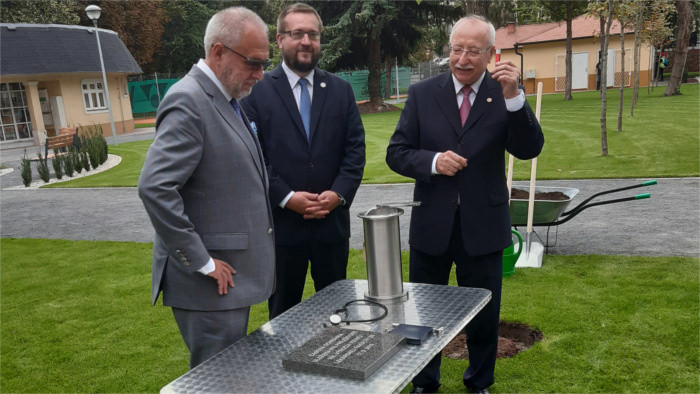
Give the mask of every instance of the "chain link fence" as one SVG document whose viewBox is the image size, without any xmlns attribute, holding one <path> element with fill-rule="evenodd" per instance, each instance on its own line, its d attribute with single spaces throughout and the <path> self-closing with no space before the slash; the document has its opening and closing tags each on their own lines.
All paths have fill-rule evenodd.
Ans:
<svg viewBox="0 0 700 394">
<path fill-rule="evenodd" d="M 154 73 L 148 74 L 132 75 L 128 77 L 128 88 L 132 106 L 132 112 L 135 117 L 142 117 L 154 115 L 162 98 L 170 87 L 187 73 Z M 384 99 L 391 100 L 396 100 L 397 82 L 399 95 L 398 102 L 404 101 L 410 85 L 417 82 L 440 74 L 449 70 L 447 58 L 431 61 L 418 63 L 415 67 L 398 67 L 398 80 L 397 79 L 396 68 L 392 69 L 390 94 L 386 96 L 385 92 L 386 76 L 383 70 L 381 83 Z M 369 72 L 365 70 L 336 72 L 335 74 L 349 82 L 353 89 L 357 101 L 368 100 L 367 80 Z"/>
</svg>

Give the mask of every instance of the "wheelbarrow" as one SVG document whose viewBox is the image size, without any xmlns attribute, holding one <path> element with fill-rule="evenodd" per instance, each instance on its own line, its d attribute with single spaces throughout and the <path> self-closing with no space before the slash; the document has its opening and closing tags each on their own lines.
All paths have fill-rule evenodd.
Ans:
<svg viewBox="0 0 700 394">
<path fill-rule="evenodd" d="M 556 245 L 556 237 L 553 245 L 549 243 L 549 232 L 552 226 L 557 226 L 570 220 L 586 209 L 597 206 L 650 198 L 650 193 L 640 194 L 633 196 L 597 202 L 590 202 L 600 196 L 657 184 L 657 180 L 651 180 L 638 184 L 609 190 L 597 193 L 582 202 L 572 209 L 565 211 L 570 203 L 579 192 L 580 190 L 575 188 L 559 187 L 535 187 L 535 194 L 543 192 L 560 192 L 567 196 L 567 199 L 559 200 L 539 200 L 535 199 L 534 203 L 533 220 L 533 226 L 547 226 L 547 241 L 542 243 L 547 248 L 552 247 Z M 525 226 L 527 222 L 528 199 L 511 199 L 510 214 L 511 225 L 517 228 L 517 226 Z M 524 189 L 513 184 L 512 188 L 522 190 Z"/>
</svg>

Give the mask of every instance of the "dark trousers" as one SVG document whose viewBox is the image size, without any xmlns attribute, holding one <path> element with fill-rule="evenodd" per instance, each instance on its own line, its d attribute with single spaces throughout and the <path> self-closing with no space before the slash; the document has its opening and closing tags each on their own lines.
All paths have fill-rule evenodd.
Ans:
<svg viewBox="0 0 700 394">
<path fill-rule="evenodd" d="M 173 307 L 172 309 L 176 322 L 187 347 L 190 352 L 190 369 L 195 367 L 246 336 L 248 324 L 250 307 L 219 311 L 197 311 L 181 309 Z"/>
<path fill-rule="evenodd" d="M 346 273 L 349 250 L 349 239 L 338 243 L 328 244 L 311 241 L 302 245 L 292 246 L 276 246 L 276 289 L 268 301 L 269 313 L 269 318 L 272 319 L 301 302 L 308 268 L 311 262 L 311 274 L 316 292 L 339 280 L 346 279 Z"/>
<path fill-rule="evenodd" d="M 448 249 L 444 255 L 435 256 L 410 248 L 409 282 L 447 285 L 453 261 L 456 266 L 456 275 L 458 286 L 484 288 L 492 291 L 492 297 L 488 304 L 482 309 L 466 327 L 467 343 L 469 354 L 469 366 L 463 376 L 463 382 L 469 389 L 481 389 L 489 387 L 494 381 L 494 370 L 497 350 L 502 278 L 502 251 L 480 256 L 468 256 L 462 242 L 459 211 L 457 211 Z M 421 386 L 434 391 L 440 384 L 440 371 L 441 357 L 439 353 L 413 380 L 414 386 Z"/>
</svg>

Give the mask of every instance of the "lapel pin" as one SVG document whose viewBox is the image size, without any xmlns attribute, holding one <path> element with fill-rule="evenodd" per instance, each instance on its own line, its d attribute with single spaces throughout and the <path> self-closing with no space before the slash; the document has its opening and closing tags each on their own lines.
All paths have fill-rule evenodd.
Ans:
<svg viewBox="0 0 700 394">
<path fill-rule="evenodd" d="M 489 103 L 493 102 L 492 101 L 492 98 L 490 97 L 489 97 L 485 100 Z"/>
<path fill-rule="evenodd" d="M 321 82 L 320 85 L 321 88 L 325 88 L 326 87 L 326 83 L 325 82 Z"/>
</svg>

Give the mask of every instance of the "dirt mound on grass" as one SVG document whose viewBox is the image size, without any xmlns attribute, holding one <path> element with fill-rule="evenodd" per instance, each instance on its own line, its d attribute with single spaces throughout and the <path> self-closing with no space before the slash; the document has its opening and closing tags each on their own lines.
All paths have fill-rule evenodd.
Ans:
<svg viewBox="0 0 700 394">
<path fill-rule="evenodd" d="M 543 336 L 542 332 L 522 323 L 513 323 L 501 320 L 499 324 L 499 332 L 497 358 L 507 357 L 511 357 L 530 348 L 534 343 L 542 340 Z M 466 346 L 466 337 L 465 333 L 461 333 L 448 344 L 442 351 L 442 355 L 454 359 L 468 359 L 468 352 Z"/>
<path fill-rule="evenodd" d="M 368 114 L 388 112 L 395 111 L 400 111 L 401 109 L 391 104 L 383 103 L 377 107 L 373 106 L 368 100 L 364 102 L 358 103 L 358 109 L 360 114 Z"/>
</svg>

